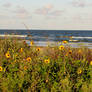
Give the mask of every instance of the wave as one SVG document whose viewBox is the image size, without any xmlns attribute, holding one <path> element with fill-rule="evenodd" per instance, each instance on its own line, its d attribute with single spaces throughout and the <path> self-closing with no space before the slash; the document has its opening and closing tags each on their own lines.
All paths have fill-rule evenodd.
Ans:
<svg viewBox="0 0 92 92">
<path fill-rule="evenodd" d="M 48 45 L 53 47 L 54 46 L 60 46 L 62 44 L 55 41 L 34 41 L 34 44 L 37 46 L 48 46 Z M 92 49 L 92 44 L 87 42 L 77 42 L 79 43 L 73 42 L 69 42 L 68 45 L 72 47 L 74 48 L 78 48 L 82 46 L 84 47 L 84 46 Z M 30 45 L 30 41 L 28 40 L 26 40 L 26 43 Z M 67 45 L 63 45 L 66 46 L 67 46 Z"/>
<path fill-rule="evenodd" d="M 72 38 L 84 39 L 92 39 L 92 37 L 80 37 L 72 36 Z"/>
<path fill-rule="evenodd" d="M 6 35 L 4 34 L 0 34 L 0 37 L 15 37 L 24 38 L 28 36 L 26 35 L 14 35 L 6 34 Z"/>
<path fill-rule="evenodd" d="M 80 40 L 68 40 L 71 42 L 78 42 Z"/>
</svg>

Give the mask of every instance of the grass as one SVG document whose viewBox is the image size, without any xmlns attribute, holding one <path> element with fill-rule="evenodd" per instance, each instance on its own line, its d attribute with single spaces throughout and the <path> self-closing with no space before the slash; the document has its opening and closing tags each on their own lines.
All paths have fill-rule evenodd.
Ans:
<svg viewBox="0 0 92 92">
<path fill-rule="evenodd" d="M 84 48 L 72 48 L 67 45 L 69 44 L 65 42 L 60 46 L 50 47 L 51 46 L 45 47 L 41 47 L 33 46 L 33 40 L 30 44 L 32 45 L 30 46 L 24 41 L 19 42 L 17 39 L 3 39 L 5 40 L 0 40 L 0 92 L 92 92 L 92 49 Z M 66 46 L 62 45 L 64 44 L 67 44 Z"/>
</svg>

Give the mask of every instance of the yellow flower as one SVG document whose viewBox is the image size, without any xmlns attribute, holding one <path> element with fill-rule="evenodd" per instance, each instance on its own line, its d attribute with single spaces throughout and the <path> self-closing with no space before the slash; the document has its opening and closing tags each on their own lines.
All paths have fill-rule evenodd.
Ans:
<svg viewBox="0 0 92 92">
<path fill-rule="evenodd" d="M 81 74 L 82 72 L 81 68 L 80 70 L 79 68 L 77 71 L 77 74 Z"/>
<path fill-rule="evenodd" d="M 69 50 L 69 54 L 72 54 L 72 50 Z"/>
<path fill-rule="evenodd" d="M 62 44 L 60 47 L 59 45 L 59 50 L 63 50 L 64 48 L 64 46 Z"/>
<path fill-rule="evenodd" d="M 20 52 L 22 53 L 23 52 L 23 48 L 20 48 Z"/>
<path fill-rule="evenodd" d="M 0 73 L 2 71 L 2 67 L 0 65 Z"/>
<path fill-rule="evenodd" d="M 8 52 L 4 55 L 6 55 L 6 58 L 10 58 L 10 53 Z"/>
<path fill-rule="evenodd" d="M 31 57 L 29 57 L 25 60 L 30 61 L 32 60 Z"/>
<path fill-rule="evenodd" d="M 48 83 L 48 79 L 47 78 L 46 83 Z"/>
<path fill-rule="evenodd" d="M 33 45 L 34 43 L 34 41 L 32 41 L 31 40 L 30 45 Z"/>
<path fill-rule="evenodd" d="M 66 53 L 65 56 L 68 57 L 68 53 Z"/>
<path fill-rule="evenodd" d="M 46 63 L 50 63 L 50 59 L 45 59 L 44 62 Z"/>
<path fill-rule="evenodd" d="M 69 42 L 67 41 L 62 41 L 62 43 L 67 44 Z"/>
<path fill-rule="evenodd" d="M 80 50 L 79 48 L 78 53 L 81 54 L 82 52 L 81 48 Z"/>
<path fill-rule="evenodd" d="M 37 48 L 36 51 L 40 51 L 40 48 Z"/>
<path fill-rule="evenodd" d="M 92 65 L 92 61 L 90 61 L 90 65 Z"/>
<path fill-rule="evenodd" d="M 27 70 L 27 66 L 24 66 L 24 70 Z"/>
<path fill-rule="evenodd" d="M 17 57 L 19 55 L 17 54 L 14 56 Z"/>
</svg>

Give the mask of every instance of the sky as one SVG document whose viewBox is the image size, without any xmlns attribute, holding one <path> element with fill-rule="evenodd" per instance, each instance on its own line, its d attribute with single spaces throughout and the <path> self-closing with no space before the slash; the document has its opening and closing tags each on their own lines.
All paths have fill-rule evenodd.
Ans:
<svg viewBox="0 0 92 92">
<path fill-rule="evenodd" d="M 33 29 L 38 29 L 53 30 L 92 30 L 92 0 L 0 0 L 0 29 Z"/>
</svg>

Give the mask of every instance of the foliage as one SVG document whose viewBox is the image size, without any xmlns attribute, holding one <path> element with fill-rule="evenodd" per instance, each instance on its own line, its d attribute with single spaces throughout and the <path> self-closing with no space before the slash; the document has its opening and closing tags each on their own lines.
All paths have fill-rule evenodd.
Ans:
<svg viewBox="0 0 92 92">
<path fill-rule="evenodd" d="M 92 92 L 92 50 L 87 48 L 71 48 L 68 46 L 63 46 L 63 44 L 61 45 L 63 48 L 56 46 L 54 47 L 41 47 L 33 46 L 31 42 L 31 46 L 29 46 L 26 42 L 22 41 L 21 42 L 16 39 L 3 39 L 5 40 L 0 40 L 0 92 Z M 67 44 L 69 43 L 64 43 Z"/>
</svg>

